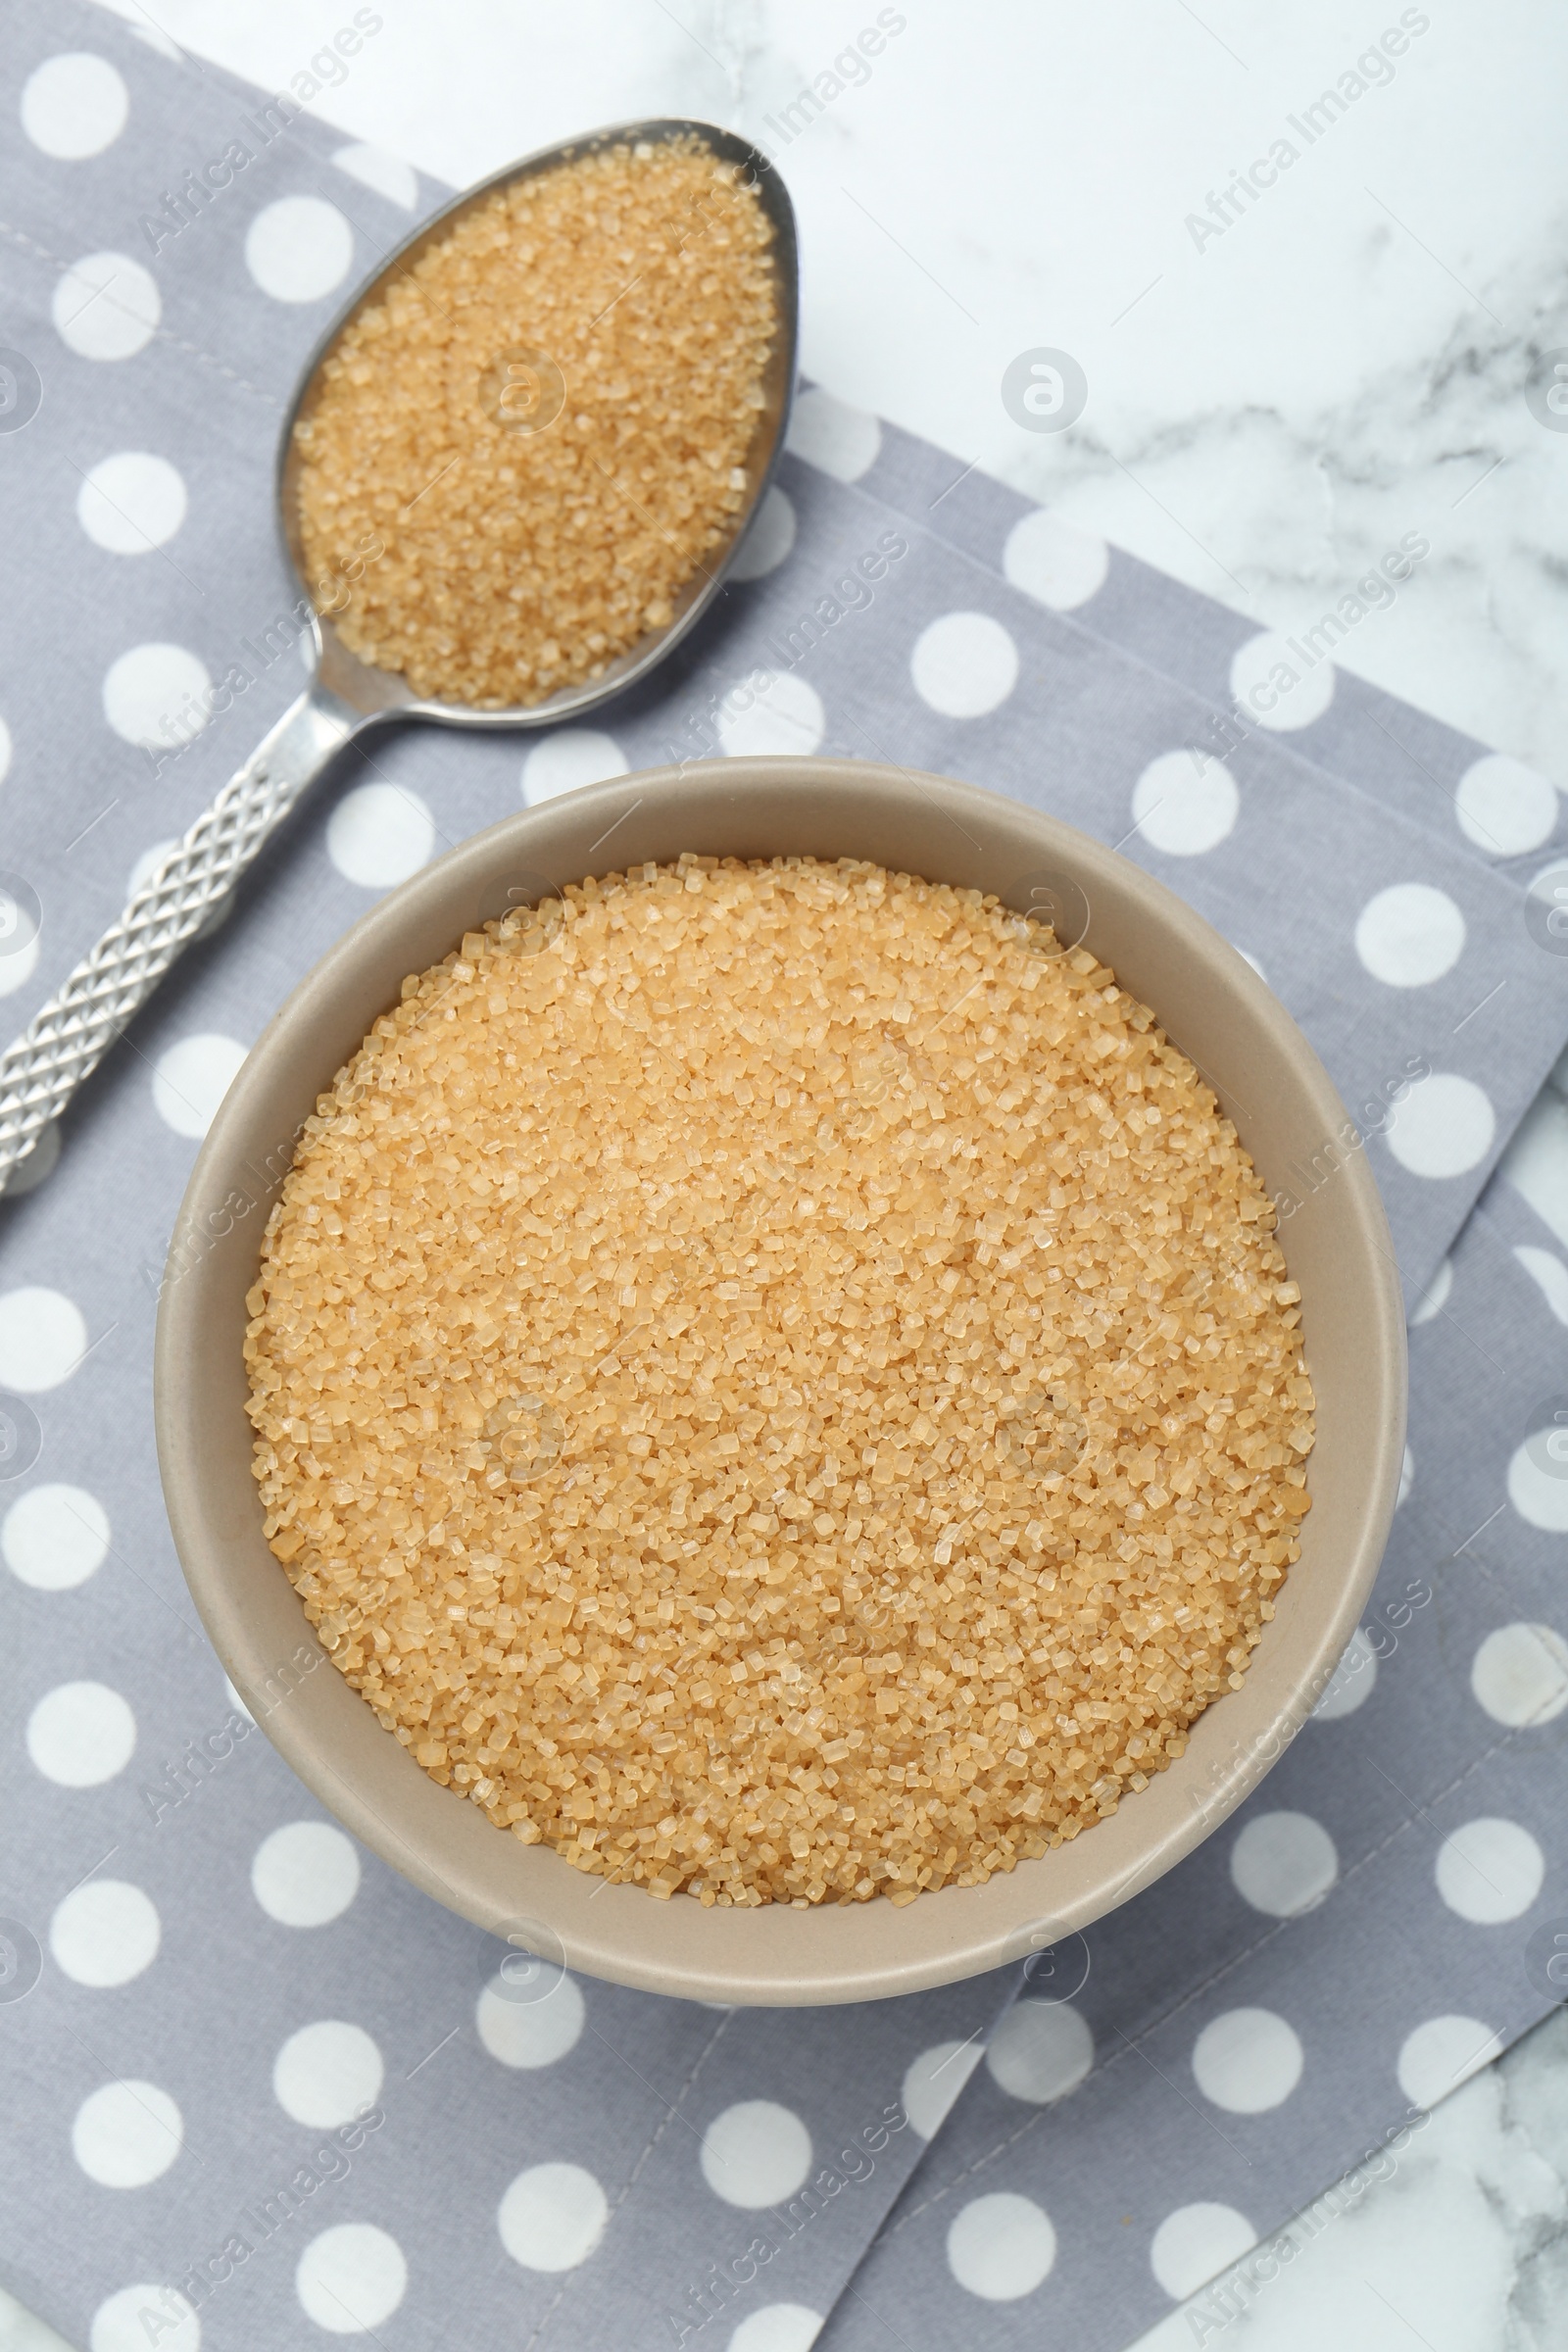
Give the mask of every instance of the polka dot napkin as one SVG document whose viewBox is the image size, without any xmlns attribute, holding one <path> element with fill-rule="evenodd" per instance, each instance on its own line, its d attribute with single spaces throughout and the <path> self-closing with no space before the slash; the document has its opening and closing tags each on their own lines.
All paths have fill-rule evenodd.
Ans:
<svg viewBox="0 0 1568 2352">
<path fill-rule="evenodd" d="M 1563 852 L 1551 788 L 1336 670 L 1326 646 L 1274 641 L 817 390 L 804 393 L 785 465 L 722 604 L 674 668 L 579 729 L 483 740 L 414 731 L 348 758 L 215 922 L 0 1209 L 0 1385 L 16 1442 L 0 1464 L 0 1544 L 12 1703 L 0 1740 L 9 1828 L 0 1886 L 0 2059 L 7 2120 L 0 2277 L 87 2352 L 220 2352 L 356 2334 L 409 2352 L 452 2335 L 534 2345 L 793 2352 L 822 2342 L 1116 2344 L 1287 2216 L 1552 1997 L 1538 1957 L 1558 1901 L 1552 1841 L 1568 1664 L 1549 1578 L 1568 1516 L 1549 1442 L 1568 1269 L 1513 1195 L 1479 1190 L 1568 1032 L 1568 983 L 1535 869 Z M 1067 815 L 1158 870 L 1252 956 L 1324 1052 L 1375 1158 L 1416 1319 L 1411 1480 L 1375 1605 L 1314 1721 L 1240 1817 L 1154 1890 L 1034 1972 L 854 2011 L 727 2014 L 543 1972 L 510 1982 L 499 1949 L 368 1858 L 302 1791 L 223 1683 L 174 1566 L 153 1464 L 147 1372 L 161 1258 L 198 1138 L 270 1010 L 371 898 L 510 808 L 668 758 L 824 748 L 957 772 Z M 0 993 L 18 1029 L 302 687 L 300 629 L 270 513 L 271 450 L 296 372 L 344 293 L 442 192 L 297 112 L 337 68 L 303 58 L 285 102 L 182 60 L 159 34 L 61 0 L 21 12 L 0 67 L 0 458 L 11 522 L 0 642 L 7 892 L 27 916 L 0 944 Z M 347 10 L 332 51 L 345 73 L 384 29 L 377 10 Z"/>
</svg>

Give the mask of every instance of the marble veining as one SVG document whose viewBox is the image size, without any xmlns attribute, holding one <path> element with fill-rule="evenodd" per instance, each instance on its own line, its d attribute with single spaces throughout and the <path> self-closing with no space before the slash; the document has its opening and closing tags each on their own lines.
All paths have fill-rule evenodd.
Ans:
<svg viewBox="0 0 1568 2352">
<path fill-rule="evenodd" d="M 1270 2281 L 1249 2286 L 1243 2263 L 1211 2283 L 1141 2339 L 1131 2352 L 1392 2352 L 1395 2346 L 1426 2344 L 1429 2352 L 1555 2352 L 1568 2338 L 1568 2016 L 1558 2010 L 1500 2060 L 1443 2100 L 1394 2170 L 1327 2220 L 1334 2198 L 1321 2200 L 1316 2226 L 1292 2226 L 1304 2250 Z"/>
</svg>

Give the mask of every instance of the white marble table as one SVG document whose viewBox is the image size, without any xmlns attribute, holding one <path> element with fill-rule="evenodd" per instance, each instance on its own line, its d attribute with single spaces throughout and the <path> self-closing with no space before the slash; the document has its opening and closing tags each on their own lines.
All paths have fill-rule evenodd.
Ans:
<svg viewBox="0 0 1568 2352">
<path fill-rule="evenodd" d="M 1540 425 L 1523 396 L 1533 354 L 1568 343 L 1568 295 L 1560 270 L 1561 80 L 1568 31 L 1549 0 L 1495 0 L 1486 9 L 1322 0 L 1310 11 L 1232 0 L 1128 0 L 1102 10 L 1002 0 L 968 11 L 913 0 L 880 14 L 906 22 L 855 83 L 833 64 L 880 12 L 863 0 L 380 0 L 386 28 L 315 104 L 318 116 L 459 185 L 587 124 L 666 110 L 719 119 L 761 140 L 779 160 L 804 222 L 804 363 L 818 381 L 978 464 L 1259 621 L 1295 629 L 1412 528 L 1434 548 L 1396 606 L 1372 615 L 1346 650 L 1347 665 L 1568 783 L 1568 676 L 1558 656 L 1568 618 L 1568 435 Z M 271 87 L 285 87 L 350 11 L 329 0 L 115 0 L 123 13 Z M 1066 434 L 1026 433 L 1004 411 L 999 381 L 1013 356 L 1040 345 L 1065 348 L 1088 375 L 1089 408 Z M 1278 176 L 1213 228 L 1207 206 L 1259 159 Z M 1337 120 L 1310 110 L 1345 75 L 1370 83 Z M 1404 54 L 1355 71 L 1388 30 Z"/>
<path fill-rule="evenodd" d="M 1321 1 L 1311 12 L 1212 0 L 1128 0 L 1103 11 L 991 0 L 983 11 L 834 0 L 379 0 L 386 26 L 315 110 L 343 132 L 459 185 L 589 123 L 666 111 L 726 121 L 767 146 L 784 168 L 804 224 L 804 365 L 816 379 L 1038 497 L 1261 623 L 1296 628 L 1413 528 L 1434 551 L 1395 607 L 1373 613 L 1342 651 L 1347 665 L 1568 784 L 1568 676 L 1558 656 L 1568 621 L 1568 435 L 1539 421 L 1525 395 L 1539 354 L 1568 345 L 1568 294 L 1560 271 L 1561 83 L 1568 30 L 1545 0 L 1494 0 L 1486 12 Z M 1217 2340 L 1269 2352 L 1318 2351 L 1544 2352 L 1568 2340 L 1568 2022 L 1558 2017 L 1449 2099 L 1399 2173 L 1333 2226 Z M 132 22 L 270 87 L 286 87 L 350 12 L 333 0 L 114 0 Z M 1009 360 L 1041 345 L 1069 351 L 1088 377 L 1088 406 L 1067 432 L 1027 432 L 1004 409 L 1000 384 Z M 1510 1172 L 1568 1245 L 1568 1097 L 1546 1093 L 1510 1157 Z M 57 2337 L 0 2296 L 0 2352 L 61 2352 Z M 1200 2334 L 1179 2311 L 1138 2352 L 1176 2352 Z M 844 62 L 855 36 L 881 24 L 885 44 L 869 63 Z M 1337 111 L 1320 99 L 1345 76 L 1366 85 Z"/>
</svg>

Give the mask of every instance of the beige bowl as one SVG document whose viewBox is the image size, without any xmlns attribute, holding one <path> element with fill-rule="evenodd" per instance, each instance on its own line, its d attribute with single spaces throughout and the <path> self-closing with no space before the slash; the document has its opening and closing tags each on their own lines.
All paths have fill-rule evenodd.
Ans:
<svg viewBox="0 0 1568 2352">
<path fill-rule="evenodd" d="M 1240 1690 L 1208 1707 L 1182 1757 L 1092 1831 L 982 1886 L 926 1893 L 911 1904 L 710 1909 L 582 1875 L 546 1847 L 526 1847 L 426 1775 L 326 1660 L 288 1578 L 266 1544 L 254 1480 L 241 1346 L 265 1223 L 303 1120 L 409 973 L 436 963 L 464 932 L 542 888 L 678 854 L 858 858 L 1063 914 L 1209 1078 L 1273 1195 L 1348 1124 L 1344 1105 L 1303 1036 L 1250 967 L 1195 911 L 1139 868 L 1076 830 L 976 787 L 873 764 L 782 759 L 720 760 L 637 776 L 572 793 L 477 835 L 387 897 L 323 958 L 270 1022 L 223 1100 L 194 1169 L 172 1243 L 157 1326 L 156 1401 L 160 1463 L 175 1542 L 196 1604 L 234 1685 L 299 1777 L 355 1835 L 440 1903 L 531 1950 L 630 1986 L 727 2003 L 818 2004 L 906 1993 L 1004 1964 L 1093 1922 L 1161 1875 L 1202 1839 L 1258 1781 L 1305 1719 L 1350 1637 L 1380 1559 L 1396 1494 L 1404 1425 L 1404 1327 L 1390 1235 L 1365 1154 L 1355 1151 L 1283 1221 L 1280 1239 L 1302 1297 L 1303 1338 L 1318 1403 L 1302 1548 Z"/>
</svg>

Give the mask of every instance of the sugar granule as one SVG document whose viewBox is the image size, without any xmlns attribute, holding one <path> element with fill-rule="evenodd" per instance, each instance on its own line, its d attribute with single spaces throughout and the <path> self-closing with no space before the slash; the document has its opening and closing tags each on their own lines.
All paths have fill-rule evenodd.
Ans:
<svg viewBox="0 0 1568 2352">
<path fill-rule="evenodd" d="M 980 1882 L 1081 1832 L 1183 1750 L 1186 1727 L 1242 1674 L 1298 1546 L 1314 1421 L 1296 1303 L 1258 1175 L 1197 1070 L 1087 949 L 1064 955 L 994 900 L 856 862 L 682 860 L 605 877 L 487 927 L 404 990 L 318 1104 L 269 1222 L 246 1346 L 265 1529 L 338 1667 L 421 1765 L 527 1842 L 547 1840 L 580 1869 L 718 1904 L 846 1901 Z"/>
<path fill-rule="evenodd" d="M 771 225 L 756 191 L 693 133 L 661 143 L 615 144 L 509 184 L 467 212 L 347 326 L 322 364 L 319 390 L 297 425 L 300 522 L 308 570 L 346 644 L 369 663 L 405 674 L 417 694 L 479 708 L 524 707 L 603 674 L 614 658 L 671 619 L 681 590 L 730 538 L 747 495 L 746 464 L 765 407 L 763 372 L 780 322 Z M 513 354 L 559 371 L 560 408 L 539 430 L 518 431 L 508 408 Z"/>
</svg>

